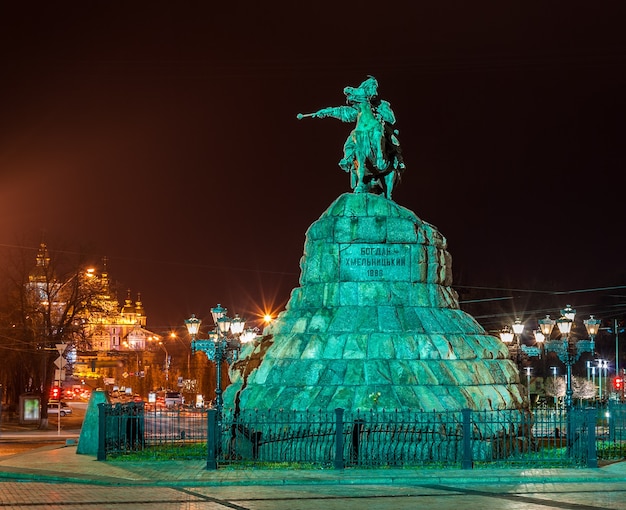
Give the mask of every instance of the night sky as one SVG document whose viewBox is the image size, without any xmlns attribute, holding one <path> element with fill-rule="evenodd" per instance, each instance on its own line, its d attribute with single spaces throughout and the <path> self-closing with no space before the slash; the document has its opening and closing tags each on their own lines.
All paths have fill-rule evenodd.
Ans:
<svg viewBox="0 0 626 510">
<path fill-rule="evenodd" d="M 209 308 L 219 303 L 251 319 L 256 312 L 281 310 L 297 283 L 306 230 L 340 194 L 350 191 L 349 177 L 337 165 L 351 125 L 332 119 L 296 119 L 296 114 L 344 104 L 343 88 L 375 75 L 381 96 L 394 108 L 407 170 L 393 198 L 444 233 L 453 259 L 454 283 L 463 300 L 507 297 L 475 311 L 488 328 L 517 315 L 527 318 L 550 307 L 571 303 L 582 312 L 614 317 L 626 311 L 625 288 L 597 293 L 553 294 L 558 292 L 625 285 L 626 55 L 626 4 L 619 2 L 435 2 L 343 2 L 123 2 L 5 2 L 0 9 L 0 254 L 20 245 L 35 249 L 43 238 L 52 250 L 70 247 L 90 253 L 96 263 L 106 255 L 110 277 L 120 283 L 120 299 L 141 293 L 151 330 L 177 327 L 193 312 L 210 324 Z"/>
</svg>

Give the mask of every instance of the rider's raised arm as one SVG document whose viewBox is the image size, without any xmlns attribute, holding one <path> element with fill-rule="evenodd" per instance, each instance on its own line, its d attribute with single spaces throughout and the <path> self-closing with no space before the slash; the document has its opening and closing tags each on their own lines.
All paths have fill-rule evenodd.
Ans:
<svg viewBox="0 0 626 510">
<path fill-rule="evenodd" d="M 344 122 L 355 122 L 357 118 L 357 110 L 349 106 L 341 106 L 339 107 L 334 107 L 324 108 L 315 112 L 314 116 L 320 118 L 330 117 L 338 119 Z"/>
</svg>

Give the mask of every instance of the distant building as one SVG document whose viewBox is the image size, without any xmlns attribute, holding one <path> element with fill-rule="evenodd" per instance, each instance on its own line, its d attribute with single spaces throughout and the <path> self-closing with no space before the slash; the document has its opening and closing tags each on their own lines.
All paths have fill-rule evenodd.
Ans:
<svg viewBox="0 0 626 510">
<path fill-rule="evenodd" d="M 150 341 L 160 339 L 158 335 L 146 329 L 147 318 L 139 295 L 137 301 L 133 302 L 129 294 L 121 308 L 114 302 L 117 313 L 95 314 L 88 318 L 87 327 L 91 330 L 88 334 L 92 350 L 102 352 L 132 350 L 130 351 L 145 350 Z"/>
<path fill-rule="evenodd" d="M 81 285 L 90 286 L 92 281 L 95 291 L 88 294 L 90 303 L 78 314 L 75 321 L 80 331 L 80 340 L 66 353 L 66 357 L 73 366 L 73 375 L 79 377 L 104 377 L 118 379 L 117 368 L 124 374 L 128 374 L 129 355 L 137 358 L 133 374 L 143 372 L 143 352 L 156 350 L 161 342 L 161 336 L 146 329 L 147 316 L 139 293 L 136 301 L 131 300 L 130 289 L 121 308 L 111 289 L 105 260 L 103 272 L 99 276 L 95 269 L 90 268 L 79 272 Z M 62 313 L 67 306 L 63 299 L 63 292 L 58 292 L 62 285 L 52 273 L 50 258 L 46 244 L 41 242 L 36 258 L 36 264 L 28 278 L 29 295 L 38 302 L 49 305 L 51 314 Z M 54 296 L 59 301 L 48 303 L 49 296 Z"/>
<path fill-rule="evenodd" d="M 62 313 L 65 304 L 61 290 L 62 284 L 55 277 L 51 268 L 49 252 L 45 243 L 41 243 L 36 257 L 36 266 L 29 272 L 27 287 L 29 291 L 26 298 L 32 300 L 32 304 L 37 306 L 46 305 L 50 305 L 50 314 L 53 321 Z"/>
</svg>

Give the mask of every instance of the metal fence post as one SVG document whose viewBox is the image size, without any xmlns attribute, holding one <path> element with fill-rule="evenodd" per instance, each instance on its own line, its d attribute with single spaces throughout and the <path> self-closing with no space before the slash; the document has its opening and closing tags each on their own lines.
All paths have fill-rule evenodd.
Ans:
<svg viewBox="0 0 626 510">
<path fill-rule="evenodd" d="M 587 422 L 588 440 L 587 463 L 587 467 L 592 468 L 598 468 L 598 463 L 596 445 L 596 431 L 597 409 L 588 409 L 586 414 Z"/>
<path fill-rule="evenodd" d="M 350 448 L 351 454 L 351 458 L 350 460 L 353 465 L 358 465 L 360 462 L 360 453 L 361 437 L 363 432 L 365 420 L 361 419 L 355 419 L 352 426 L 351 435 L 351 443 Z"/>
<path fill-rule="evenodd" d="M 616 441 L 617 437 L 616 436 L 616 422 L 617 422 L 614 418 L 616 415 L 616 410 L 613 405 L 612 401 L 609 401 L 607 407 L 606 405 L 605 411 L 608 411 L 608 437 L 610 441 Z"/>
<path fill-rule="evenodd" d="M 105 403 L 98 403 L 98 436 L 97 459 L 99 461 L 106 461 L 106 428 Z"/>
<path fill-rule="evenodd" d="M 343 455 L 343 420 L 344 408 L 336 408 L 335 411 L 336 416 L 335 439 L 335 450 L 334 469 L 344 469 L 345 465 Z"/>
<path fill-rule="evenodd" d="M 462 469 L 473 469 L 471 441 L 471 409 L 462 409 L 462 423 L 463 435 L 462 439 L 463 443 L 463 448 Z"/>
<path fill-rule="evenodd" d="M 217 461 L 216 457 L 217 447 L 217 442 L 222 439 L 218 435 L 218 428 L 217 424 L 218 412 L 216 409 L 209 409 L 207 412 L 208 419 L 207 420 L 207 455 L 206 470 L 213 470 L 217 469 Z"/>
</svg>

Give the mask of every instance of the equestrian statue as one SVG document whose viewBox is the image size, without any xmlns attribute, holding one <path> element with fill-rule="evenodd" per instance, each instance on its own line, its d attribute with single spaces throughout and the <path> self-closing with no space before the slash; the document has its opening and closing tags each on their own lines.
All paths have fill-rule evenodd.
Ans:
<svg viewBox="0 0 626 510">
<path fill-rule="evenodd" d="M 405 168 L 398 138 L 398 131 L 392 128 L 396 121 L 394 113 L 389 102 L 378 98 L 378 81 L 370 76 L 357 87 L 345 87 L 346 106 L 324 108 L 314 113 L 297 115 L 298 120 L 307 117 L 320 118 L 331 117 L 346 122 L 356 122 L 355 126 L 348 137 L 343 147 L 344 155 L 338 165 L 351 175 L 351 186 L 355 193 L 369 192 L 383 195 L 391 200 L 394 184 L 400 180 L 401 175 Z"/>
</svg>

